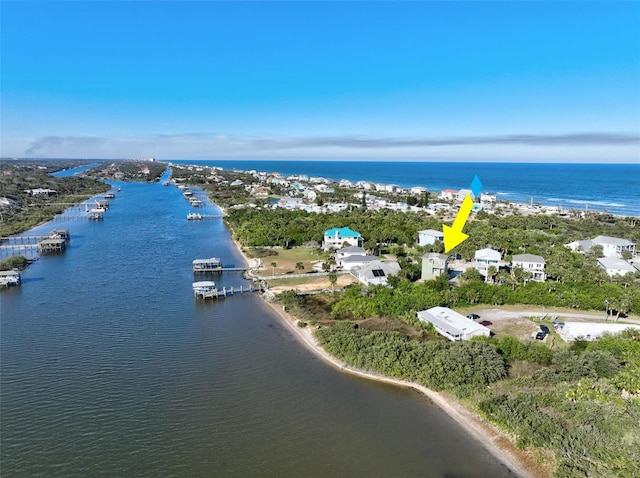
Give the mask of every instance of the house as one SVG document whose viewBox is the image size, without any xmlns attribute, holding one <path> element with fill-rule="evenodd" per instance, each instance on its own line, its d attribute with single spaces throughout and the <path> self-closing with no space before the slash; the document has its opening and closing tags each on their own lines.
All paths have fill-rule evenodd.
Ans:
<svg viewBox="0 0 640 478">
<path fill-rule="evenodd" d="M 437 241 L 443 242 L 444 236 L 442 231 L 433 230 L 429 229 L 427 230 L 423 230 L 418 232 L 419 237 L 418 242 L 419 245 L 422 246 L 433 244 Z"/>
<path fill-rule="evenodd" d="M 324 231 L 323 247 L 322 245 L 324 251 L 341 248 L 345 243 L 354 246 L 362 247 L 363 243 L 363 239 L 359 232 L 354 231 L 347 227 L 340 228 L 334 228 Z"/>
<path fill-rule="evenodd" d="M 428 253 L 422 256 L 422 269 L 421 280 L 431 280 L 437 278 L 443 273 L 448 274 L 449 271 L 448 266 L 448 257 L 446 254 L 432 253 Z"/>
<path fill-rule="evenodd" d="M 475 267 L 481 275 L 485 277 L 488 275 L 488 271 L 489 267 L 494 266 L 497 270 L 499 267 L 501 257 L 500 252 L 489 248 L 485 248 L 475 252 Z"/>
<path fill-rule="evenodd" d="M 458 192 L 457 190 L 451 189 L 444 189 L 446 190 L 442 190 L 438 197 L 441 199 L 448 200 L 453 200 L 457 198 Z"/>
<path fill-rule="evenodd" d="M 433 324 L 437 332 L 452 341 L 468 340 L 476 336 L 484 336 L 489 337 L 491 333 L 489 329 L 458 313 L 446 307 L 434 307 L 427 310 L 417 312 L 418 319 L 424 322 Z"/>
<path fill-rule="evenodd" d="M 379 261 L 379 257 L 371 255 L 351 255 L 340 260 L 336 262 L 338 266 L 344 269 L 350 271 L 358 267 L 362 267 L 370 263 L 375 261 Z"/>
<path fill-rule="evenodd" d="M 590 252 L 592 245 L 593 247 L 593 242 L 590 240 L 577 240 L 579 241 L 574 241 L 565 245 L 565 247 L 569 248 L 571 251 L 584 254 L 585 253 Z"/>
<path fill-rule="evenodd" d="M 618 238 L 600 235 L 591 240 L 593 244 L 602 246 L 604 257 L 613 257 L 622 258 L 622 251 L 628 251 L 631 255 L 631 257 L 635 257 L 636 253 L 635 248 L 635 244 L 625 239 Z"/>
<path fill-rule="evenodd" d="M 366 251 L 362 247 L 356 246 L 348 246 L 350 247 L 343 248 L 336 251 L 334 255 L 337 263 L 343 259 L 355 255 L 366 255 Z"/>
<path fill-rule="evenodd" d="M 472 200 L 476 197 L 475 196 L 471 189 L 462 189 L 457 192 L 456 196 L 456 200 L 462 202 L 465 198 L 468 194 Z"/>
<path fill-rule="evenodd" d="M 634 266 L 627 262 L 622 259 L 611 257 L 605 257 L 597 259 L 598 264 L 603 268 L 610 277 L 617 275 L 623 276 L 629 273 L 634 273 L 638 270 Z"/>
<path fill-rule="evenodd" d="M 565 245 L 565 246 L 575 252 L 581 252 L 583 253 L 590 252 L 593 246 L 602 246 L 603 257 L 608 257 L 621 258 L 624 250 L 628 251 L 633 258 L 636 255 L 635 244 L 625 239 L 601 235 L 592 239 L 575 241 Z"/>
<path fill-rule="evenodd" d="M 532 280 L 540 282 L 544 282 L 546 279 L 546 274 L 544 270 L 546 263 L 545 259 L 541 256 L 530 254 L 519 254 L 512 257 L 511 267 L 519 267 L 526 271 L 530 272 L 532 275 Z"/>
<path fill-rule="evenodd" d="M 558 335 L 565 341 L 585 340 L 590 341 L 596 340 L 606 334 L 615 334 L 620 333 L 629 328 L 640 330 L 640 326 L 628 324 L 608 323 L 578 322 L 566 322 L 562 326 L 557 328 Z"/>
<path fill-rule="evenodd" d="M 363 266 L 354 268 L 351 270 L 351 274 L 361 282 L 367 285 L 386 285 L 388 276 L 396 276 L 401 269 L 399 265 L 396 261 L 383 261 L 375 260 Z"/>
</svg>

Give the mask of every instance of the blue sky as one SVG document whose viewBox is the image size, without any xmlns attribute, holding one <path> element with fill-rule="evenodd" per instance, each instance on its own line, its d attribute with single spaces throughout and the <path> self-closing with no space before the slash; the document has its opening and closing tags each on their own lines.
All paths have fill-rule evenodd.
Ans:
<svg viewBox="0 0 640 478">
<path fill-rule="evenodd" d="M 640 2 L 361 2 L 212 2 L 202 1 L 42 2 L 1 1 L 1 157 L 35 157 L 203 159 L 356 159 L 640 162 Z"/>
</svg>

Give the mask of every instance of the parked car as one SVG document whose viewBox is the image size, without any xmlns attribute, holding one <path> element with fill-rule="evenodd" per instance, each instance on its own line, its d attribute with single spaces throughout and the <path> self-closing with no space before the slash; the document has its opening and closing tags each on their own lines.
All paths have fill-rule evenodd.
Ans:
<svg viewBox="0 0 640 478">
<path fill-rule="evenodd" d="M 470 314 L 468 314 L 467 317 L 468 318 L 472 320 L 476 320 L 481 318 L 480 317 L 478 314 L 472 313 Z"/>
<path fill-rule="evenodd" d="M 484 320 L 480 322 L 480 325 L 487 326 L 491 326 L 492 324 L 492 322 L 487 320 Z"/>
<path fill-rule="evenodd" d="M 550 333 L 550 329 L 545 325 L 540 325 L 540 331 L 545 332 L 543 333 L 548 334 Z"/>
<path fill-rule="evenodd" d="M 540 340 L 544 340 L 547 334 L 546 333 L 542 331 L 538 331 L 535 337 L 535 339 Z"/>
<path fill-rule="evenodd" d="M 553 327 L 557 329 L 564 327 L 564 322 L 556 321 L 555 320 L 552 324 Z"/>
</svg>

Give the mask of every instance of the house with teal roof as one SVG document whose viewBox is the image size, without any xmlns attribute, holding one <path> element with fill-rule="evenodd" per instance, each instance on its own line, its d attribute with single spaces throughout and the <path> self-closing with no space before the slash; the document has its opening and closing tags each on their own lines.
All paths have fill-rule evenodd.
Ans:
<svg viewBox="0 0 640 478">
<path fill-rule="evenodd" d="M 348 227 L 343 227 L 341 228 L 335 228 L 329 229 L 324 232 L 324 237 L 322 245 L 323 250 L 326 251 L 333 249 L 339 249 L 350 246 L 362 247 L 363 243 L 363 239 L 360 233 L 352 230 Z"/>
</svg>

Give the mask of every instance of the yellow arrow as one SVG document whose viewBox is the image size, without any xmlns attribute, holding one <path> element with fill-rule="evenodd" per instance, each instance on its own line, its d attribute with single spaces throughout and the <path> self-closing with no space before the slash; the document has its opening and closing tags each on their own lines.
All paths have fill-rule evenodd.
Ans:
<svg viewBox="0 0 640 478">
<path fill-rule="evenodd" d="M 473 202 L 469 194 L 466 194 L 464 199 L 452 226 L 443 225 L 443 233 L 444 237 L 445 253 L 449 252 L 451 250 L 468 238 L 468 235 L 462 232 L 462 230 L 470 214 L 473 204 Z"/>
</svg>

